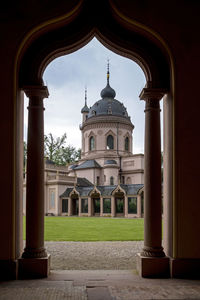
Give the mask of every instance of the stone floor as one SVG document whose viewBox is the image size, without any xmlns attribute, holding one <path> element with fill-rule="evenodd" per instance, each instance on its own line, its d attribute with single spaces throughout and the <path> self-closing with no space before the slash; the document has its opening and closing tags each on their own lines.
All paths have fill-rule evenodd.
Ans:
<svg viewBox="0 0 200 300">
<path fill-rule="evenodd" d="M 0 299 L 3 300 L 67 300 L 112 300 L 153 299 L 200 299 L 200 281 L 196 280 L 160 279 L 147 279 L 141 278 L 131 270 L 62 270 L 60 271 L 52 271 L 50 276 L 46 279 L 34 280 L 24 280 L 18 281 L 2 282 L 0 288 Z"/>
<path fill-rule="evenodd" d="M 45 245 L 51 256 L 52 261 L 51 266 L 51 273 L 48 278 L 36 280 L 20 280 L 5 282 L 0 282 L 0 300 L 83 300 L 112 300 L 153 299 L 200 299 L 200 280 L 158 279 L 145 279 L 138 276 L 135 269 L 135 254 L 141 250 L 143 242 L 79 242 L 46 242 Z"/>
</svg>

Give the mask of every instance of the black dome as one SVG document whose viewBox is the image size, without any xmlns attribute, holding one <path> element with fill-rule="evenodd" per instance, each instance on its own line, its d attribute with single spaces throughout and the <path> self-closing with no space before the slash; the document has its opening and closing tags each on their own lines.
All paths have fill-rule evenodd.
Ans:
<svg viewBox="0 0 200 300">
<path fill-rule="evenodd" d="M 89 111 L 89 109 L 87 105 L 86 105 L 81 109 L 81 113 L 85 113 L 84 112 L 88 113 Z"/>
<path fill-rule="evenodd" d="M 130 119 L 128 115 L 127 111 L 123 104 L 119 101 L 115 99 L 116 93 L 114 89 L 110 87 L 109 80 L 110 75 L 109 70 L 109 66 L 108 64 L 107 79 L 107 83 L 106 87 L 102 90 L 100 96 L 101 94 L 102 99 L 96 102 L 95 103 L 89 110 L 88 116 L 87 120 L 88 119 L 95 116 L 104 115 L 110 115 L 124 117 Z"/>
<path fill-rule="evenodd" d="M 113 98 L 117 95 L 116 94 L 115 90 L 110 87 L 109 82 L 106 87 L 102 90 L 100 95 L 101 95 L 102 98 Z"/>
<path fill-rule="evenodd" d="M 88 114 L 88 118 L 101 115 L 111 115 L 124 117 L 129 118 L 127 111 L 123 104 L 119 101 L 115 99 L 111 98 L 103 98 L 95 103 L 90 109 Z"/>
</svg>

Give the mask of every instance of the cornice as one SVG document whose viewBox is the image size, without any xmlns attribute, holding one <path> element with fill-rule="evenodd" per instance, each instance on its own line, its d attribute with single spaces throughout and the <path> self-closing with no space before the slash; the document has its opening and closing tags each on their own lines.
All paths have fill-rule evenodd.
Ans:
<svg viewBox="0 0 200 300">
<path fill-rule="evenodd" d="M 96 123 L 90 124 L 86 126 L 82 129 L 83 133 L 84 133 L 88 130 L 102 128 L 117 128 L 117 127 L 118 126 L 118 128 L 122 129 L 124 129 L 132 131 L 133 129 L 130 125 L 126 124 L 120 124 L 119 127 L 118 125 L 120 123 L 115 122 L 117 123 L 110 123 L 106 122 L 108 123 Z"/>
<path fill-rule="evenodd" d="M 82 125 L 80 129 L 85 131 L 85 130 L 93 128 L 98 128 L 111 127 L 115 127 L 124 128 L 121 126 L 125 125 L 132 130 L 134 129 L 134 126 L 129 119 L 124 118 L 115 116 L 110 116 L 97 116 L 96 117 L 87 119 Z M 91 126 L 93 127 L 88 127 Z M 127 128 L 126 126 L 125 128 Z M 85 129 L 86 128 L 88 129 Z"/>
<path fill-rule="evenodd" d="M 122 175 L 129 174 L 135 174 L 142 173 L 143 174 L 144 173 L 144 169 L 140 169 L 132 170 L 123 171 L 123 168 L 121 173 Z"/>
<path fill-rule="evenodd" d="M 105 165 L 101 168 L 105 169 L 110 168 L 114 169 L 118 169 L 121 168 L 117 165 L 115 164 L 111 164 L 109 165 Z"/>
</svg>

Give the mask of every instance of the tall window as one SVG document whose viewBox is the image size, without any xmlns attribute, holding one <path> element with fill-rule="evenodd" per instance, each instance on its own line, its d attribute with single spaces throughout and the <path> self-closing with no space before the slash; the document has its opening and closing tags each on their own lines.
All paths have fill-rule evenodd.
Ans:
<svg viewBox="0 0 200 300">
<path fill-rule="evenodd" d="M 84 213 L 88 213 L 88 199 L 81 199 L 81 212 Z"/>
<path fill-rule="evenodd" d="M 91 136 L 89 140 L 89 149 L 90 151 L 94 150 L 95 141 L 93 136 Z"/>
<path fill-rule="evenodd" d="M 137 214 L 137 197 L 128 197 L 128 213 L 131 214 Z"/>
<path fill-rule="evenodd" d="M 129 138 L 127 136 L 125 139 L 125 151 L 129 151 Z"/>
<path fill-rule="evenodd" d="M 112 175 L 110 178 L 110 185 L 114 185 L 114 177 Z"/>
<path fill-rule="evenodd" d="M 101 177 L 97 176 L 97 181 L 96 179 L 97 186 L 100 185 L 100 178 Z"/>
<path fill-rule="evenodd" d="M 112 135 L 108 135 L 107 138 L 107 149 L 114 149 L 114 139 Z"/>
<path fill-rule="evenodd" d="M 68 211 L 68 199 L 62 199 L 62 213 L 67 213 Z"/>
<path fill-rule="evenodd" d="M 126 184 L 131 184 L 131 177 L 128 177 L 126 181 Z"/>
<path fill-rule="evenodd" d="M 111 199 L 109 198 L 104 198 L 103 201 L 103 213 L 111 213 Z"/>
<path fill-rule="evenodd" d="M 54 189 L 50 189 L 49 193 L 50 191 L 50 195 L 49 208 L 51 209 L 55 208 L 55 190 Z"/>
</svg>

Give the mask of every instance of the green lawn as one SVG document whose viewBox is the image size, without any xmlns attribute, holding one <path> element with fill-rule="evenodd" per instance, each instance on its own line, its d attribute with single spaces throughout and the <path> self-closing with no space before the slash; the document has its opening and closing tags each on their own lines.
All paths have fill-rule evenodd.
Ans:
<svg viewBox="0 0 200 300">
<path fill-rule="evenodd" d="M 143 219 L 108 218 L 88 217 L 49 217 L 45 217 L 45 240 L 48 241 L 122 241 L 143 240 L 144 232 L 143 228 L 144 226 Z M 24 240 L 25 238 L 25 219 L 24 221 Z"/>
</svg>

